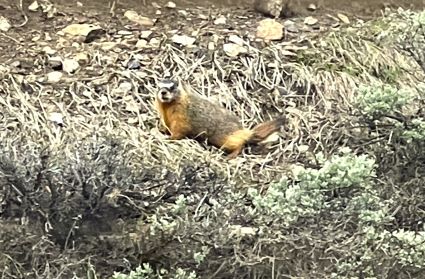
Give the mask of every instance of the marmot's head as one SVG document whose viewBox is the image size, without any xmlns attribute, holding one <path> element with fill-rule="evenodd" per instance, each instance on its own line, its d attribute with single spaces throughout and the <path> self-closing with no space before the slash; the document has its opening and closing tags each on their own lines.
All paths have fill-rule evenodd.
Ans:
<svg viewBox="0 0 425 279">
<path fill-rule="evenodd" d="M 157 94 L 157 97 L 160 102 L 165 103 L 170 103 L 177 99 L 180 95 L 180 89 L 179 82 L 175 80 L 165 79 L 164 80 L 160 80 L 158 84 L 159 90 Z"/>
</svg>

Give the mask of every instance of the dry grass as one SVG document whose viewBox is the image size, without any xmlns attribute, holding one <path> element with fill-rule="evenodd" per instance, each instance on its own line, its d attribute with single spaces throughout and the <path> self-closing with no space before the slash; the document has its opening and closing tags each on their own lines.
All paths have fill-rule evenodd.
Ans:
<svg viewBox="0 0 425 279">
<path fill-rule="evenodd" d="M 63 228 L 50 228 L 57 233 L 55 240 L 67 249 L 71 235 L 75 238 L 73 221 L 67 214 L 80 207 L 81 217 L 95 213 L 102 219 L 116 220 L 122 217 L 117 211 L 143 218 L 175 200 L 177 195 L 182 194 L 192 199 L 191 205 L 202 211 L 205 196 L 221 199 L 224 209 L 234 201 L 226 195 L 236 195 L 233 189 L 254 187 L 260 189 L 290 173 L 293 164 L 311 165 L 314 161 L 312 153 L 323 151 L 327 156 L 343 145 L 353 147 L 355 152 L 372 152 L 364 147 L 372 140 L 354 129 L 359 124 L 352 112 L 356 89 L 360 84 L 383 83 L 410 86 L 425 77 L 419 63 L 398 47 L 398 41 L 381 41 L 367 38 L 364 29 L 354 28 L 331 33 L 319 40 L 295 41 L 273 44 L 264 48 L 254 44 L 249 47 L 249 54 L 230 59 L 221 50 L 220 45 L 214 53 L 200 47 L 197 51 L 178 47 L 164 37 L 160 48 L 150 50 L 148 54 L 132 49 L 118 53 L 87 46 L 83 49 L 90 57 L 89 64 L 73 76 L 65 77 L 59 84 L 50 84 L 38 79 L 45 76 L 45 70 L 23 76 L 12 72 L 4 74 L 0 86 L 0 103 L 3 108 L 0 116 L 3 124 L 0 128 L 0 153 L 3 157 L 2 180 L 8 182 L 1 186 L 5 196 L 12 196 L 39 221 L 59 226 L 63 222 Z M 287 114 L 288 124 L 280 139 L 266 148 L 246 148 L 243 155 L 233 161 L 227 161 L 218 149 L 190 140 L 170 141 L 157 130 L 157 115 L 152 103 L 156 88 L 156 82 L 168 74 L 181 78 L 200 94 L 216 99 L 239 115 L 245 125 L 250 126 L 282 114 Z M 250 256 L 237 255 L 241 250 L 224 249 L 232 256 L 225 266 L 232 266 L 233 257 L 244 267 L 262 263 L 265 259 L 258 256 L 261 245 L 275 245 L 284 240 L 262 240 L 254 245 L 251 257 L 257 260 L 250 263 Z M 137 71 L 129 71 L 122 67 L 134 56 L 140 59 L 143 67 Z M 102 216 L 102 207 L 113 208 L 114 216 Z M 34 65 L 44 65 L 45 57 L 39 55 L 34 58 Z M 228 216 L 223 208 L 223 217 L 238 219 L 237 209 Z M 28 215 L 15 209 L 8 212 L 11 216 Z M 132 263 L 150 256 L 130 256 Z M 63 270 L 74 270 L 65 262 L 58 265 Z M 109 240 L 116 245 L 127 238 L 121 234 L 118 240 Z M 93 239 L 91 244 L 84 243 L 75 249 L 96 244 Z M 67 49 L 67 55 L 77 54 L 73 49 Z M 63 124 L 55 123 L 59 116 L 63 117 Z M 95 233 L 81 229 L 80 235 Z M 48 204 L 59 207 L 50 212 Z M 20 177 L 23 181 L 13 181 L 12 177 Z M 180 247 L 174 242 L 168 249 Z M 5 262 L 20 262 L 17 258 L 9 261 Z M 198 227 L 197 233 L 206 233 Z M 124 221 L 131 223 L 131 217 Z M 288 55 L 289 50 L 296 55 Z"/>
</svg>

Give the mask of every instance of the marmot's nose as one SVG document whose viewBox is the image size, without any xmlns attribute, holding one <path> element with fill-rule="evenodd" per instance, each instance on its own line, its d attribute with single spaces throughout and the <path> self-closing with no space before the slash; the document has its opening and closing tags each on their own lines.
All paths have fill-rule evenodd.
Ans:
<svg viewBox="0 0 425 279">
<path fill-rule="evenodd" d="M 165 96 L 167 92 L 165 91 L 167 90 L 161 90 L 160 93 L 161 96 Z"/>
</svg>

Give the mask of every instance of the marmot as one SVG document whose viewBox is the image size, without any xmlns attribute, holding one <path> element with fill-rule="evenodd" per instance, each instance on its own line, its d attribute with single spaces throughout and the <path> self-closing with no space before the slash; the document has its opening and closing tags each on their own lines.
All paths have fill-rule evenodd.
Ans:
<svg viewBox="0 0 425 279">
<path fill-rule="evenodd" d="M 227 159 L 232 159 L 238 156 L 246 144 L 254 143 L 258 143 L 264 140 L 271 134 L 279 130 L 284 122 L 284 117 L 262 123 L 256 126 L 252 129 L 247 129 L 242 126 L 237 116 L 230 111 L 196 93 L 192 93 L 183 83 L 175 80 L 166 79 L 159 82 L 159 90 L 156 96 L 156 105 L 160 118 L 161 123 L 171 134 L 170 139 L 175 140 L 186 138 L 190 138 L 198 140 L 204 140 L 213 145 L 228 153 Z"/>
</svg>

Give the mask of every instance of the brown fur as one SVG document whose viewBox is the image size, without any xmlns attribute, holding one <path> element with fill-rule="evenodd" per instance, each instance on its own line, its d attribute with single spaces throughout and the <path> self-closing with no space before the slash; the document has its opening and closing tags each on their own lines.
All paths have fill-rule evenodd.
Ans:
<svg viewBox="0 0 425 279">
<path fill-rule="evenodd" d="M 198 94 L 193 93 L 180 82 L 177 89 L 167 91 L 168 97 L 167 101 L 162 101 L 158 92 L 156 99 L 156 104 L 162 125 L 166 127 L 171 134 L 170 139 L 177 140 L 185 138 L 191 138 L 201 140 L 206 140 L 211 144 L 229 153 L 228 158 L 231 159 L 239 155 L 246 144 L 261 142 L 274 132 L 278 131 L 283 124 L 284 117 L 274 120 L 265 122 L 258 125 L 252 129 L 243 128 L 237 116 L 230 111 L 223 108 L 217 104 L 210 101 Z"/>
</svg>

